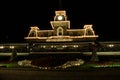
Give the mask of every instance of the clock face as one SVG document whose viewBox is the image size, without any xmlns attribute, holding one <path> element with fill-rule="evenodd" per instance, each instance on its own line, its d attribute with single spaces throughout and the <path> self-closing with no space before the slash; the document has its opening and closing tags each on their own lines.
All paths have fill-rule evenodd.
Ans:
<svg viewBox="0 0 120 80">
<path fill-rule="evenodd" d="M 64 16 L 62 15 L 58 15 L 56 19 L 59 21 L 65 20 Z"/>
<path fill-rule="evenodd" d="M 63 20 L 63 16 L 59 15 L 61 16 L 58 16 L 58 20 Z"/>
</svg>

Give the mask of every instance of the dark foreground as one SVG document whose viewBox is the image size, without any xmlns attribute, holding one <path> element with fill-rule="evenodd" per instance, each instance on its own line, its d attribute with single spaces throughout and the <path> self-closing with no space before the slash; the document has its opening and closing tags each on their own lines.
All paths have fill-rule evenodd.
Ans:
<svg viewBox="0 0 120 80">
<path fill-rule="evenodd" d="M 16 68 L 0 68 L 0 80 L 120 80 L 120 68 L 91 68 L 87 69 L 73 70 L 42 70 L 30 68 L 18 68 L 20 69 Z"/>
</svg>

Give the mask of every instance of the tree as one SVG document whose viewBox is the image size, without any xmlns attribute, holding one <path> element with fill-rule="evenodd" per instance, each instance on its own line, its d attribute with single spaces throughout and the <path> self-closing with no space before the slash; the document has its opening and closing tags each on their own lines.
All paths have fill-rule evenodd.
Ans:
<svg viewBox="0 0 120 80">
<path fill-rule="evenodd" d="M 99 44 L 97 42 L 93 42 L 90 46 L 92 50 L 92 54 L 91 61 L 94 62 L 99 61 L 98 54 L 97 56 L 97 51 L 99 47 Z"/>
<path fill-rule="evenodd" d="M 8 61 L 13 62 L 17 61 L 17 51 L 13 49 L 12 52 L 11 57 L 10 55 L 10 60 Z"/>
</svg>

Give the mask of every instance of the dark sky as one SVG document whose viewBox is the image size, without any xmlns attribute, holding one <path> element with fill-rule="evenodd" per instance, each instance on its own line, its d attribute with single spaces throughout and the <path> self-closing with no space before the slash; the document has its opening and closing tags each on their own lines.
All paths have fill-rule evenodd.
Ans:
<svg viewBox="0 0 120 80">
<path fill-rule="evenodd" d="M 37 26 L 41 29 L 51 29 L 51 26 L 49 22 L 51 19 L 52 21 L 55 14 L 55 10 L 66 10 L 66 11 L 68 18 L 71 22 L 71 28 L 75 29 L 79 29 L 83 28 L 84 24 L 93 24 L 93 28 L 95 31 L 97 35 L 99 35 L 98 41 L 120 41 L 119 29 L 120 25 L 120 7 L 119 2 L 112 1 L 106 0 L 108 1 L 102 0 L 95 0 L 92 1 L 88 0 L 89 1 L 83 0 L 62 0 L 62 4 L 60 8 L 60 5 L 59 0 L 51 0 L 27 1 L 21 1 L 17 0 L 15 1 L 4 1 L 0 3 L 1 4 L 0 9 L 0 25 L 0 42 L 22 42 L 26 41 L 23 38 L 27 36 L 30 29 L 30 26 Z"/>
</svg>

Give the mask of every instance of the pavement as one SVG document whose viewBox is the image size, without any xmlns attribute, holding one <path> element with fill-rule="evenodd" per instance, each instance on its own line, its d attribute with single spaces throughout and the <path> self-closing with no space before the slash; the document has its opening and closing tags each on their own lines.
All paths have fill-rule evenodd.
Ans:
<svg viewBox="0 0 120 80">
<path fill-rule="evenodd" d="M 34 68 L 0 68 L 0 80 L 120 80 L 120 68 L 91 68 L 87 69 L 73 70 L 42 70 Z"/>
</svg>

